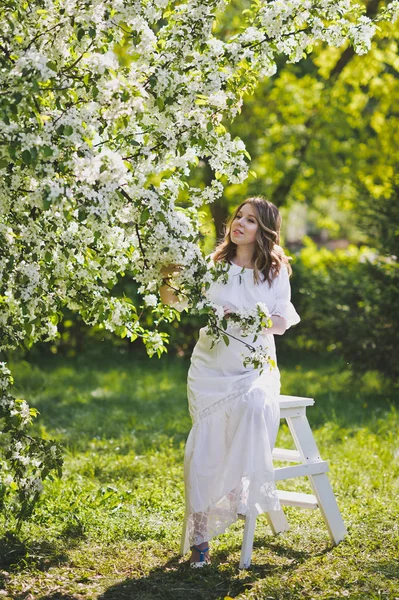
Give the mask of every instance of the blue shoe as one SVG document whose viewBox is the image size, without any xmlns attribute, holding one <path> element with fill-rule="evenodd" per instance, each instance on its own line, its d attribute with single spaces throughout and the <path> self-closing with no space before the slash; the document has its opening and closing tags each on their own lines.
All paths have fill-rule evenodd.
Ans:
<svg viewBox="0 0 399 600">
<path fill-rule="evenodd" d="M 190 563 L 190 567 L 195 568 L 201 568 L 206 565 L 210 565 L 210 561 L 209 558 L 205 558 L 205 553 L 209 550 L 209 546 L 204 549 L 201 549 L 197 546 L 193 545 L 190 550 L 195 550 L 200 554 L 199 561 Z"/>
</svg>

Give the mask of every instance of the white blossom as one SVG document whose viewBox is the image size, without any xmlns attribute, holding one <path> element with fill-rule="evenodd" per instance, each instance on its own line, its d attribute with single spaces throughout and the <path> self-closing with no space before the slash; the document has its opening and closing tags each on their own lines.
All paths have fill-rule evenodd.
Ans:
<svg viewBox="0 0 399 600">
<path fill-rule="evenodd" d="M 157 306 L 158 302 L 158 299 L 156 295 L 154 294 L 149 294 L 145 296 L 144 297 L 144 301 L 145 305 L 149 307 L 153 307 Z"/>
</svg>

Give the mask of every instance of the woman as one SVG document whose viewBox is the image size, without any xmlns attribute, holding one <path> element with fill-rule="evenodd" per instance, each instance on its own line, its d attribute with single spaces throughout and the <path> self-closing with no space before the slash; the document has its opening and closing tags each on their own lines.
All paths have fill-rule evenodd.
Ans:
<svg viewBox="0 0 399 600">
<path fill-rule="evenodd" d="M 226 331 L 231 334 L 228 346 L 222 340 L 213 346 L 205 328 L 201 329 L 199 339 L 194 349 L 188 374 L 188 399 L 193 425 L 186 443 L 184 467 L 186 502 L 186 511 L 181 548 L 183 555 L 191 546 L 190 566 L 201 567 L 209 562 L 209 541 L 237 520 L 238 515 L 258 514 L 280 508 L 274 481 L 272 453 L 279 425 L 279 408 L 280 378 L 278 368 L 267 365 L 263 371 L 244 365 L 244 359 L 251 353 L 245 344 L 255 344 L 254 336 L 244 336 L 235 324 L 229 324 Z M 282 335 L 287 328 L 299 322 L 299 317 L 290 301 L 289 266 L 288 260 L 279 244 L 281 218 L 278 210 L 271 202 L 255 196 L 246 200 L 238 207 L 227 225 L 224 241 L 217 247 L 212 257 L 214 263 L 221 261 L 228 266 L 227 283 L 214 282 L 207 293 L 210 301 L 223 307 L 226 317 L 237 311 L 255 308 L 258 301 L 266 304 L 271 315 L 272 326 L 258 335 L 256 343 L 266 347 L 272 360 L 276 361 L 274 335 Z"/>
</svg>

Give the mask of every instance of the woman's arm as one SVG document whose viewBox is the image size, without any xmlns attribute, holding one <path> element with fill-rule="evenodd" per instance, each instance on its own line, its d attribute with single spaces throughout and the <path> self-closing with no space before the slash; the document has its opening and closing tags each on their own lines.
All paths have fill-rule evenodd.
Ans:
<svg viewBox="0 0 399 600">
<path fill-rule="evenodd" d="M 286 319 L 282 317 L 275 315 L 271 315 L 271 319 L 273 324 L 272 327 L 264 329 L 264 333 L 268 334 L 279 335 L 283 335 L 287 329 L 288 324 Z M 226 317 L 233 312 L 228 306 L 224 306 L 224 313 Z"/>
</svg>

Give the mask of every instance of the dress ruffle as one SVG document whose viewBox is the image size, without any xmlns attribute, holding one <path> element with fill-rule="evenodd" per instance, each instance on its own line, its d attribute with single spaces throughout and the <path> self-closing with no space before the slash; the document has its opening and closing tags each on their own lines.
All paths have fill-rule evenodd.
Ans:
<svg viewBox="0 0 399 600">
<path fill-rule="evenodd" d="M 291 302 L 280 302 L 273 311 L 273 315 L 283 317 L 287 322 L 287 329 L 292 326 L 297 324 L 300 322 L 300 318 L 293 305 Z"/>
</svg>

